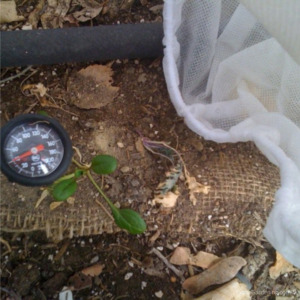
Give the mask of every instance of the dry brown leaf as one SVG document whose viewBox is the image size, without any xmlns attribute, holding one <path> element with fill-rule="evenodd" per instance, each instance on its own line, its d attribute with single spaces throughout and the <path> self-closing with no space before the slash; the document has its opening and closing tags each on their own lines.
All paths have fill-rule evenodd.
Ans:
<svg viewBox="0 0 300 300">
<path fill-rule="evenodd" d="M 216 299 L 229 300 L 251 300 L 250 292 L 245 284 L 241 283 L 236 279 L 235 279 L 226 284 L 219 288 L 194 299 L 195 300 L 212 300 Z"/>
<path fill-rule="evenodd" d="M 291 264 L 287 261 L 285 259 L 279 252 L 276 252 L 276 260 L 275 265 L 270 267 L 269 270 L 269 274 L 272 279 L 277 279 L 280 275 L 291 272 L 299 270 L 300 269 L 297 269 Z"/>
<path fill-rule="evenodd" d="M 172 208 L 176 205 L 178 197 L 179 197 L 179 193 L 177 192 L 173 192 L 169 191 L 164 195 L 157 195 L 152 201 L 152 205 L 161 204 L 163 208 Z"/>
<path fill-rule="evenodd" d="M 173 253 L 170 259 L 170 263 L 177 265 L 185 265 L 189 264 L 190 259 L 191 255 L 190 249 L 186 247 L 177 247 Z"/>
<path fill-rule="evenodd" d="M 40 19 L 40 15 L 42 10 L 43 10 L 45 4 L 45 0 L 40 0 L 33 11 L 29 14 L 28 18 L 28 22 L 31 24 L 33 29 L 37 29 L 38 23 Z"/>
<path fill-rule="evenodd" d="M 93 0 L 79 0 L 80 5 L 84 8 L 80 11 L 77 11 L 73 13 L 73 17 L 80 22 L 85 22 L 94 18 L 99 15 L 103 8 L 103 4 L 99 4 L 99 3 Z"/>
<path fill-rule="evenodd" d="M 296 288 L 300 290 L 300 281 L 294 281 L 293 283 Z"/>
<path fill-rule="evenodd" d="M 190 257 L 190 264 L 206 269 L 211 267 L 221 259 L 221 258 L 213 254 L 202 251 L 200 251 L 195 255 Z"/>
<path fill-rule="evenodd" d="M 210 268 L 199 274 L 191 277 L 185 280 L 182 286 L 187 291 L 192 294 L 198 294 L 206 288 L 212 285 L 225 283 L 235 277 L 238 272 L 242 267 L 246 265 L 246 260 L 241 257 L 235 256 L 231 257 L 225 258 L 215 264 Z"/>
<path fill-rule="evenodd" d="M 189 189 L 189 191 L 190 199 L 194 206 L 195 204 L 196 206 L 197 199 L 195 195 L 195 194 L 200 193 L 208 194 L 210 189 L 210 187 L 201 184 L 196 181 L 196 178 L 189 175 L 187 171 L 185 175 L 186 179 L 186 183 Z"/>
<path fill-rule="evenodd" d="M 85 109 L 95 109 L 100 108 L 112 102 L 118 93 L 119 88 L 112 86 L 113 78 L 112 80 L 113 71 L 109 65 L 92 65 L 88 67 L 79 71 L 75 76 L 71 77 L 68 86 L 68 91 L 69 89 L 71 99 L 77 107 Z"/>
<path fill-rule="evenodd" d="M 69 278 L 68 282 L 68 286 L 73 290 L 81 290 L 86 288 L 90 288 L 92 285 L 92 277 L 86 275 L 81 272 L 78 272 Z"/>
<path fill-rule="evenodd" d="M 24 17 L 17 14 L 16 5 L 15 1 L 1 1 L 0 4 L 0 23 L 7 23 L 24 20 Z"/>
<path fill-rule="evenodd" d="M 58 202 L 60 201 L 53 201 L 55 202 L 51 202 L 50 205 L 50 209 L 51 211 L 55 209 L 60 206 L 63 202 L 63 201 Z"/>
<path fill-rule="evenodd" d="M 23 92 L 29 89 L 31 94 L 36 94 L 40 96 L 40 97 L 44 97 L 47 93 L 47 89 L 48 90 L 42 83 L 37 83 L 39 84 L 28 84 L 23 86 L 22 89 Z"/>
<path fill-rule="evenodd" d="M 94 277 L 100 275 L 103 270 L 105 266 L 105 265 L 100 264 L 98 263 L 86 268 L 81 271 L 84 275 Z"/>
<path fill-rule="evenodd" d="M 41 195 L 37 201 L 35 207 L 35 209 L 37 209 L 43 200 L 49 195 L 50 195 L 50 193 L 48 189 L 45 189 L 41 194 Z"/>
<path fill-rule="evenodd" d="M 174 252 L 170 259 L 171 264 L 182 265 L 186 265 L 188 264 L 201 267 L 202 268 L 208 268 L 210 267 L 218 261 L 221 259 L 217 256 L 213 254 L 202 251 L 199 251 L 196 255 L 192 255 L 189 248 L 183 247 L 177 247 Z"/>
<path fill-rule="evenodd" d="M 53 0 L 47 0 L 47 4 L 46 8 L 44 12 L 41 16 L 41 20 L 42 26 L 44 29 L 55 28 L 62 28 L 63 26 L 64 18 L 66 17 L 68 10 L 69 12 L 71 0 L 59 0 L 61 1 Z"/>
</svg>

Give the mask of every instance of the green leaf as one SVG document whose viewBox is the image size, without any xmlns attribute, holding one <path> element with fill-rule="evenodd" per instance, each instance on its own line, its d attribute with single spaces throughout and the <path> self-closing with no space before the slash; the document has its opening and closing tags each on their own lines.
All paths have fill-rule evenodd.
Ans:
<svg viewBox="0 0 300 300">
<path fill-rule="evenodd" d="M 80 169 L 76 169 L 75 173 L 74 171 L 75 178 L 78 178 L 84 174 L 84 171 Z"/>
<path fill-rule="evenodd" d="M 41 110 L 36 113 L 44 116 L 49 116 L 47 112 L 43 110 Z"/>
<path fill-rule="evenodd" d="M 61 181 L 53 186 L 52 191 L 52 195 L 56 201 L 64 201 L 68 198 L 74 194 L 77 188 L 77 184 L 74 178 L 69 178 L 71 179 L 68 179 Z"/>
<path fill-rule="evenodd" d="M 95 173 L 104 175 L 105 174 L 109 174 L 115 171 L 117 167 L 117 161 L 113 156 L 107 155 L 97 155 L 99 156 L 95 156 L 92 160 L 92 164 L 91 167 L 92 169 Z"/>
<path fill-rule="evenodd" d="M 133 234 L 138 234 L 143 233 L 146 229 L 146 224 L 145 222 L 138 213 L 130 209 L 113 209 L 112 212 L 114 218 L 116 223 L 120 228 L 125 229 L 130 233 Z"/>
</svg>

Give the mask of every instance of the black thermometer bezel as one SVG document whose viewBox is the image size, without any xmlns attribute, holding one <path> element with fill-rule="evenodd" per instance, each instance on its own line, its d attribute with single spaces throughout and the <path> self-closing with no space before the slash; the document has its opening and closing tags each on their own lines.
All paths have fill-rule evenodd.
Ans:
<svg viewBox="0 0 300 300">
<path fill-rule="evenodd" d="M 52 184 L 55 180 L 62 176 L 67 170 L 70 164 L 72 157 L 73 153 L 72 148 L 72 144 L 68 134 L 61 124 L 56 120 L 47 116 L 36 114 L 24 114 L 16 117 L 7 122 L 1 129 L 1 159 L 0 166 L 1 170 L 7 177 L 10 181 L 18 183 L 23 185 L 30 186 L 41 186 L 48 185 Z M 61 139 L 64 149 L 64 153 L 63 158 L 60 164 L 51 174 L 43 176 L 37 177 L 30 177 L 22 175 L 14 171 L 8 164 L 5 157 L 3 149 L 6 138 L 15 127 L 24 124 L 33 123 L 38 121 L 45 122 L 48 126 L 53 128 Z"/>
</svg>

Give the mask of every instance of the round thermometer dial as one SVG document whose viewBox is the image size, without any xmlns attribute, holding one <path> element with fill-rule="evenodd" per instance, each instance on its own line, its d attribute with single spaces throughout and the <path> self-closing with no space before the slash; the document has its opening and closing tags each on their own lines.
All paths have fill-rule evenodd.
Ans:
<svg viewBox="0 0 300 300">
<path fill-rule="evenodd" d="M 45 116 L 39 115 L 22 115 L 10 121 L 1 129 L 1 168 L 4 174 L 11 180 L 25 185 L 29 185 L 33 186 L 50 184 L 61 176 L 68 168 L 72 155 L 72 149 L 71 142 L 64 128 L 55 120 Z"/>
</svg>

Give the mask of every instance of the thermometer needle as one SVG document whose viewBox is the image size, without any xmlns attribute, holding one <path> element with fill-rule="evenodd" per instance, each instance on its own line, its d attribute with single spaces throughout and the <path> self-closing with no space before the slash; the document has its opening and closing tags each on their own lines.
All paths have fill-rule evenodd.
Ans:
<svg viewBox="0 0 300 300">
<path fill-rule="evenodd" d="M 44 150 L 44 145 L 42 144 L 38 145 L 34 147 L 32 147 L 29 151 L 22 153 L 24 154 L 19 155 L 12 159 L 12 162 L 19 160 L 20 160 L 29 156 L 33 154 L 36 154 L 41 151 Z"/>
</svg>

